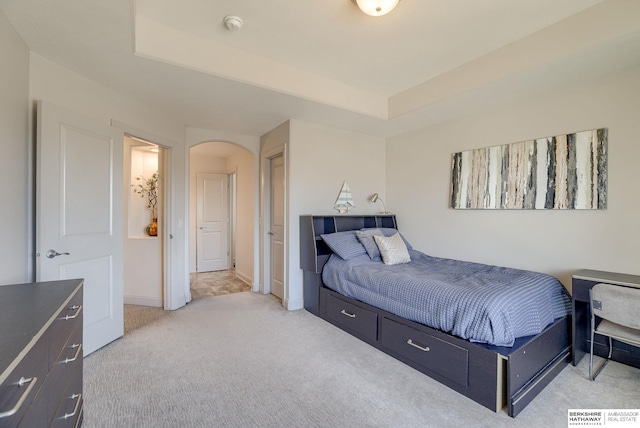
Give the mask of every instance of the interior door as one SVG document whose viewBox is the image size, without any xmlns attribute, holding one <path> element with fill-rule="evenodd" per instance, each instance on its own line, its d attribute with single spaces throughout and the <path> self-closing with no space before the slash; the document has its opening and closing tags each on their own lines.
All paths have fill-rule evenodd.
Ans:
<svg viewBox="0 0 640 428">
<path fill-rule="evenodd" d="M 228 176 L 224 174 L 204 173 L 197 173 L 197 213 L 196 217 L 197 229 L 197 242 L 196 246 L 197 256 L 197 272 L 205 272 L 229 269 L 229 220 L 228 197 Z"/>
<path fill-rule="evenodd" d="M 271 252 L 271 293 L 283 300 L 284 296 L 284 202 L 284 180 L 285 176 L 284 163 L 284 156 L 280 155 L 271 159 L 271 174 L 270 229 L 269 233 L 271 240 L 270 248 Z"/>
<path fill-rule="evenodd" d="M 38 102 L 36 194 L 36 281 L 47 281 L 77 278 L 84 278 L 83 318 L 84 322 L 83 353 L 87 355 L 123 335 L 123 133 L 112 127 L 44 102 Z"/>
</svg>

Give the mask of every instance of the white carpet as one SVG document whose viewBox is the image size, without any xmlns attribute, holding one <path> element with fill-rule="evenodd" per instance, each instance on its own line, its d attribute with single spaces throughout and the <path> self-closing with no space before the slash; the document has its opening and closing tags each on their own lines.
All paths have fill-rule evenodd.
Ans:
<svg viewBox="0 0 640 428">
<path fill-rule="evenodd" d="M 504 412 L 494 413 L 305 311 L 286 312 L 273 297 L 246 292 L 197 300 L 167 318 L 141 328 L 85 358 L 84 381 L 85 404 L 84 427 L 467 427 L 566 427 L 568 408 L 640 408 L 640 370 L 611 362 L 594 383 L 586 379 L 587 357 L 578 367 L 569 366 L 514 420 Z"/>
</svg>

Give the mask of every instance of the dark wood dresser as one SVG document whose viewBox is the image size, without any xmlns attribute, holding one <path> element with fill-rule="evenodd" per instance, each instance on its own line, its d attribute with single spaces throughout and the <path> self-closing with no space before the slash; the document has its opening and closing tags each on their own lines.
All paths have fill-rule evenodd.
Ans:
<svg viewBox="0 0 640 428">
<path fill-rule="evenodd" d="M 83 280 L 77 279 L 14 285 L 0 286 L 0 427 L 79 427 L 82 422 L 83 403 L 82 388 L 83 358 L 82 349 L 83 327 Z"/>
</svg>

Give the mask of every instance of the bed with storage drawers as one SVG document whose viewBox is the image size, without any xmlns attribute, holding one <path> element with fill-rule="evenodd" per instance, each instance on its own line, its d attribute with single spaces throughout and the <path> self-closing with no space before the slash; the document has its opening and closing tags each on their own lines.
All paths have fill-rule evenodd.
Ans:
<svg viewBox="0 0 640 428">
<path fill-rule="evenodd" d="M 335 245 L 334 238 L 349 235 L 351 231 L 371 231 L 389 238 L 397 232 L 396 217 L 391 215 L 354 216 L 350 215 L 330 216 L 305 215 L 300 217 L 301 267 L 304 272 L 304 291 L 305 309 L 493 411 L 499 411 L 506 406 L 508 415 L 515 417 L 570 361 L 570 302 L 567 292 L 556 279 L 543 274 L 444 259 L 436 260 L 412 249 L 408 241 L 403 238 L 411 258 L 405 267 L 389 265 L 371 254 L 363 254 L 354 244 L 352 254 L 345 255 L 343 246 Z M 469 281 L 474 284 L 468 303 L 461 304 L 462 299 L 456 288 L 460 283 L 466 288 Z M 506 288 L 518 294 L 522 288 L 523 296 L 494 294 L 492 288 Z M 509 317 L 528 312 L 524 318 L 537 320 L 532 326 Z M 491 281 L 503 281 L 507 275 L 514 275 L 513 284 L 496 287 Z M 426 280 L 418 278 L 421 269 L 438 271 Z M 401 294 L 410 295 L 409 303 L 402 301 Z M 483 309 L 475 308 L 485 299 L 487 303 Z M 532 304 L 535 294 L 543 300 Z M 445 303 L 430 304 L 441 297 Z M 447 264 L 453 266 L 453 275 L 449 271 Z M 496 304 L 505 308 L 496 311 Z"/>
</svg>

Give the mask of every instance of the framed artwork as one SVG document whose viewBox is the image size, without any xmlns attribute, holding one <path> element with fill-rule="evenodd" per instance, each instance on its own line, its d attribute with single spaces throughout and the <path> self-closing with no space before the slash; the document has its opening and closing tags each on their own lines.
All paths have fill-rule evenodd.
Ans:
<svg viewBox="0 0 640 428">
<path fill-rule="evenodd" d="M 608 128 L 598 129 L 455 153 L 452 157 L 452 169 L 450 207 L 456 209 L 607 209 L 607 160 Z"/>
</svg>

